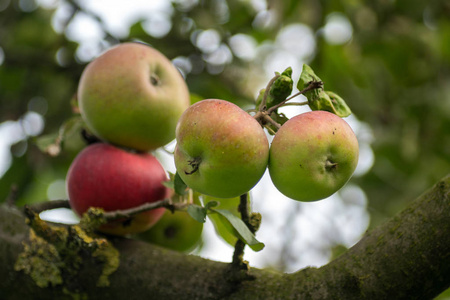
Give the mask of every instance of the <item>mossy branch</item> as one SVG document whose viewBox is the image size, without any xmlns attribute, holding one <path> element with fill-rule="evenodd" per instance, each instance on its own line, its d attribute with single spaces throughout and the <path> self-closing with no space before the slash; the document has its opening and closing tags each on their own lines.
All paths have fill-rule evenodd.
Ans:
<svg viewBox="0 0 450 300">
<path fill-rule="evenodd" d="M 228 281 L 224 279 L 231 265 L 166 250 L 146 243 L 117 237 L 111 241 L 120 254 L 120 264 L 116 271 L 109 275 L 110 287 L 99 288 L 92 284 L 92 273 L 100 274 L 104 267 L 81 256 L 84 269 L 71 283 L 77 287 L 77 295 L 97 299 L 137 299 L 149 294 L 154 299 L 340 299 L 432 299 L 449 287 L 450 279 L 450 223 L 448 219 L 450 212 L 450 176 L 447 176 L 400 213 L 384 224 L 367 233 L 357 244 L 333 261 L 320 268 L 307 268 L 292 274 L 285 274 L 253 268 L 248 272 L 255 280 Z M 0 290 L 4 299 L 73 299 L 73 294 L 67 295 L 68 283 L 46 288 L 39 287 L 26 272 L 14 270 L 14 265 L 23 249 L 22 242 L 27 240 L 29 229 L 24 222 L 24 216 L 18 210 L 3 204 L 0 208 L 0 266 Z"/>
</svg>

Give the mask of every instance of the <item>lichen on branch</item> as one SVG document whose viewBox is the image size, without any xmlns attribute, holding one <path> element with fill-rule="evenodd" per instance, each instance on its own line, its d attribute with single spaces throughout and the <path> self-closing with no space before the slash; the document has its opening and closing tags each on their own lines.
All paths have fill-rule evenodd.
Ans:
<svg viewBox="0 0 450 300">
<path fill-rule="evenodd" d="M 69 283 L 77 278 L 85 260 L 93 260 L 102 266 L 101 272 L 96 280 L 97 287 L 104 287 L 109 286 L 109 276 L 116 271 L 119 266 L 119 252 L 112 244 L 109 240 L 102 236 L 96 235 L 87 224 L 93 224 L 88 222 L 84 221 L 77 225 L 65 226 L 52 225 L 40 219 L 39 215 L 28 207 L 25 207 L 25 214 L 30 227 L 28 240 L 24 242 L 24 250 L 19 255 L 15 265 L 15 271 L 22 271 L 31 276 L 39 287 L 46 287 L 50 286 L 63 285 L 67 287 Z"/>
</svg>

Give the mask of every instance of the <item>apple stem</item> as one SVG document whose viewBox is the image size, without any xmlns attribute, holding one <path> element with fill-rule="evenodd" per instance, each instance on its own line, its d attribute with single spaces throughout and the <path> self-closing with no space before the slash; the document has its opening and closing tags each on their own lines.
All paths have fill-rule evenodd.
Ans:
<svg viewBox="0 0 450 300">
<path fill-rule="evenodd" d="M 278 129 L 282 126 L 281 125 L 275 121 L 267 114 L 264 115 L 264 120 L 268 122 L 274 126 Z"/>
</svg>

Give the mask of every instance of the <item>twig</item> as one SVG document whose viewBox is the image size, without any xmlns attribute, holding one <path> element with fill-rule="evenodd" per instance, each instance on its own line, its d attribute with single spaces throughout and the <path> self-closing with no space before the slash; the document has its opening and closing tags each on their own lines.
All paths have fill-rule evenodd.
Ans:
<svg viewBox="0 0 450 300">
<path fill-rule="evenodd" d="M 232 264 L 240 269 L 248 269 L 248 265 L 243 259 L 245 244 L 242 240 L 238 239 L 236 243 L 233 255 Z M 254 235 L 255 229 L 250 223 L 250 219 L 248 205 L 248 194 L 246 193 L 240 196 L 240 203 L 238 207 L 239 213 L 240 211 L 242 221 L 246 224 L 249 229 Z"/>
<path fill-rule="evenodd" d="M 317 89 L 322 87 L 323 86 L 323 82 L 319 81 L 311 81 L 308 86 L 301 91 L 287 98 L 283 101 L 282 102 L 267 109 L 267 114 L 269 115 L 274 111 L 285 104 L 285 103 L 293 98 L 305 93 L 311 90 Z"/>
<path fill-rule="evenodd" d="M 270 90 L 270 89 L 273 84 L 280 76 L 279 74 L 276 74 L 268 83 L 265 90 L 262 101 L 259 107 L 259 111 L 264 111 L 265 109 L 267 98 L 269 94 Z"/>
<path fill-rule="evenodd" d="M 186 205 L 184 203 L 174 204 L 170 198 L 167 198 L 156 202 L 146 203 L 136 207 L 124 210 L 109 211 L 103 213 L 103 217 L 107 220 L 112 220 L 120 218 L 127 218 L 132 215 L 150 210 L 164 207 L 168 209 L 174 211 L 172 210 L 180 209 Z"/>
<path fill-rule="evenodd" d="M 281 128 L 281 125 L 272 119 L 269 115 L 265 114 L 263 117 L 264 120 L 268 122 L 274 126 L 278 129 Z"/>
<path fill-rule="evenodd" d="M 250 223 L 250 219 L 248 205 L 248 195 L 247 193 L 240 195 L 240 203 L 238 207 L 238 209 L 241 215 L 241 218 L 243 221 L 245 223 L 252 233 L 255 233 L 253 226 Z"/>
<path fill-rule="evenodd" d="M 49 210 L 60 208 L 70 208 L 70 205 L 68 200 L 52 200 L 50 201 L 46 201 L 28 205 L 28 208 L 38 214 L 44 211 Z"/>
<path fill-rule="evenodd" d="M 296 102 L 290 103 L 286 103 L 282 106 L 299 106 L 308 105 L 308 101 L 303 101 L 305 102 Z"/>
<path fill-rule="evenodd" d="M 10 191 L 5 201 L 7 205 L 14 206 L 17 200 L 18 196 L 18 187 L 16 184 L 12 184 L 10 188 Z"/>
<path fill-rule="evenodd" d="M 139 206 L 128 209 L 103 212 L 103 218 L 108 221 L 113 220 L 120 218 L 127 218 L 135 214 L 146 211 L 163 207 L 172 211 L 184 209 L 189 203 L 175 203 L 169 198 L 167 198 L 156 202 L 149 203 L 145 203 Z M 36 203 L 37 204 L 28 205 L 28 209 L 30 209 L 36 213 L 40 213 L 44 211 L 49 210 L 60 208 L 71 208 L 68 200 L 51 200 L 53 201 L 48 201 Z"/>
</svg>

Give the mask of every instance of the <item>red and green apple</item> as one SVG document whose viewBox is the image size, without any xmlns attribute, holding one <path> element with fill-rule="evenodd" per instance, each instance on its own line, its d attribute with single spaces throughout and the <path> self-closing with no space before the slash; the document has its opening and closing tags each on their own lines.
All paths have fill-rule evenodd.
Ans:
<svg viewBox="0 0 450 300">
<path fill-rule="evenodd" d="M 97 207 L 109 211 L 129 209 L 146 203 L 158 201 L 171 196 L 171 190 L 162 184 L 169 179 L 160 162 L 154 156 L 144 153 L 133 153 L 105 143 L 96 143 L 87 147 L 80 152 L 71 164 L 67 175 L 66 184 L 71 208 L 80 216 L 91 207 Z M 101 232 L 117 235 L 125 235 L 145 231 L 157 222 L 164 215 L 165 208 L 159 208 L 137 214 L 126 220 L 121 219 L 107 223 L 100 228 Z"/>
<path fill-rule="evenodd" d="M 340 189 L 351 177 L 357 165 L 359 149 L 357 138 L 348 123 L 334 114 L 324 111 L 312 111 L 295 116 L 281 126 L 277 132 L 270 146 L 269 171 L 270 176 L 275 186 L 281 193 L 290 198 L 301 201 L 315 201 L 328 197 Z"/>
<path fill-rule="evenodd" d="M 174 139 L 176 123 L 183 112 L 190 104 L 189 92 L 186 84 L 180 73 L 167 57 L 155 49 L 142 43 L 123 43 L 108 50 L 88 64 L 84 70 L 80 79 L 78 89 L 78 98 L 81 115 L 92 132 L 100 138 L 113 144 L 143 151 L 153 150 L 166 144 Z"/>
<path fill-rule="evenodd" d="M 180 118 L 176 130 L 176 137 L 177 143 L 174 156 L 175 164 L 178 173 L 182 180 L 191 188 L 197 192 L 219 198 L 232 198 L 247 192 L 255 186 L 265 172 L 268 163 L 269 151 L 269 146 L 267 138 L 261 126 L 253 117 L 236 105 L 228 101 L 215 99 L 206 99 L 191 105 Z"/>
</svg>

